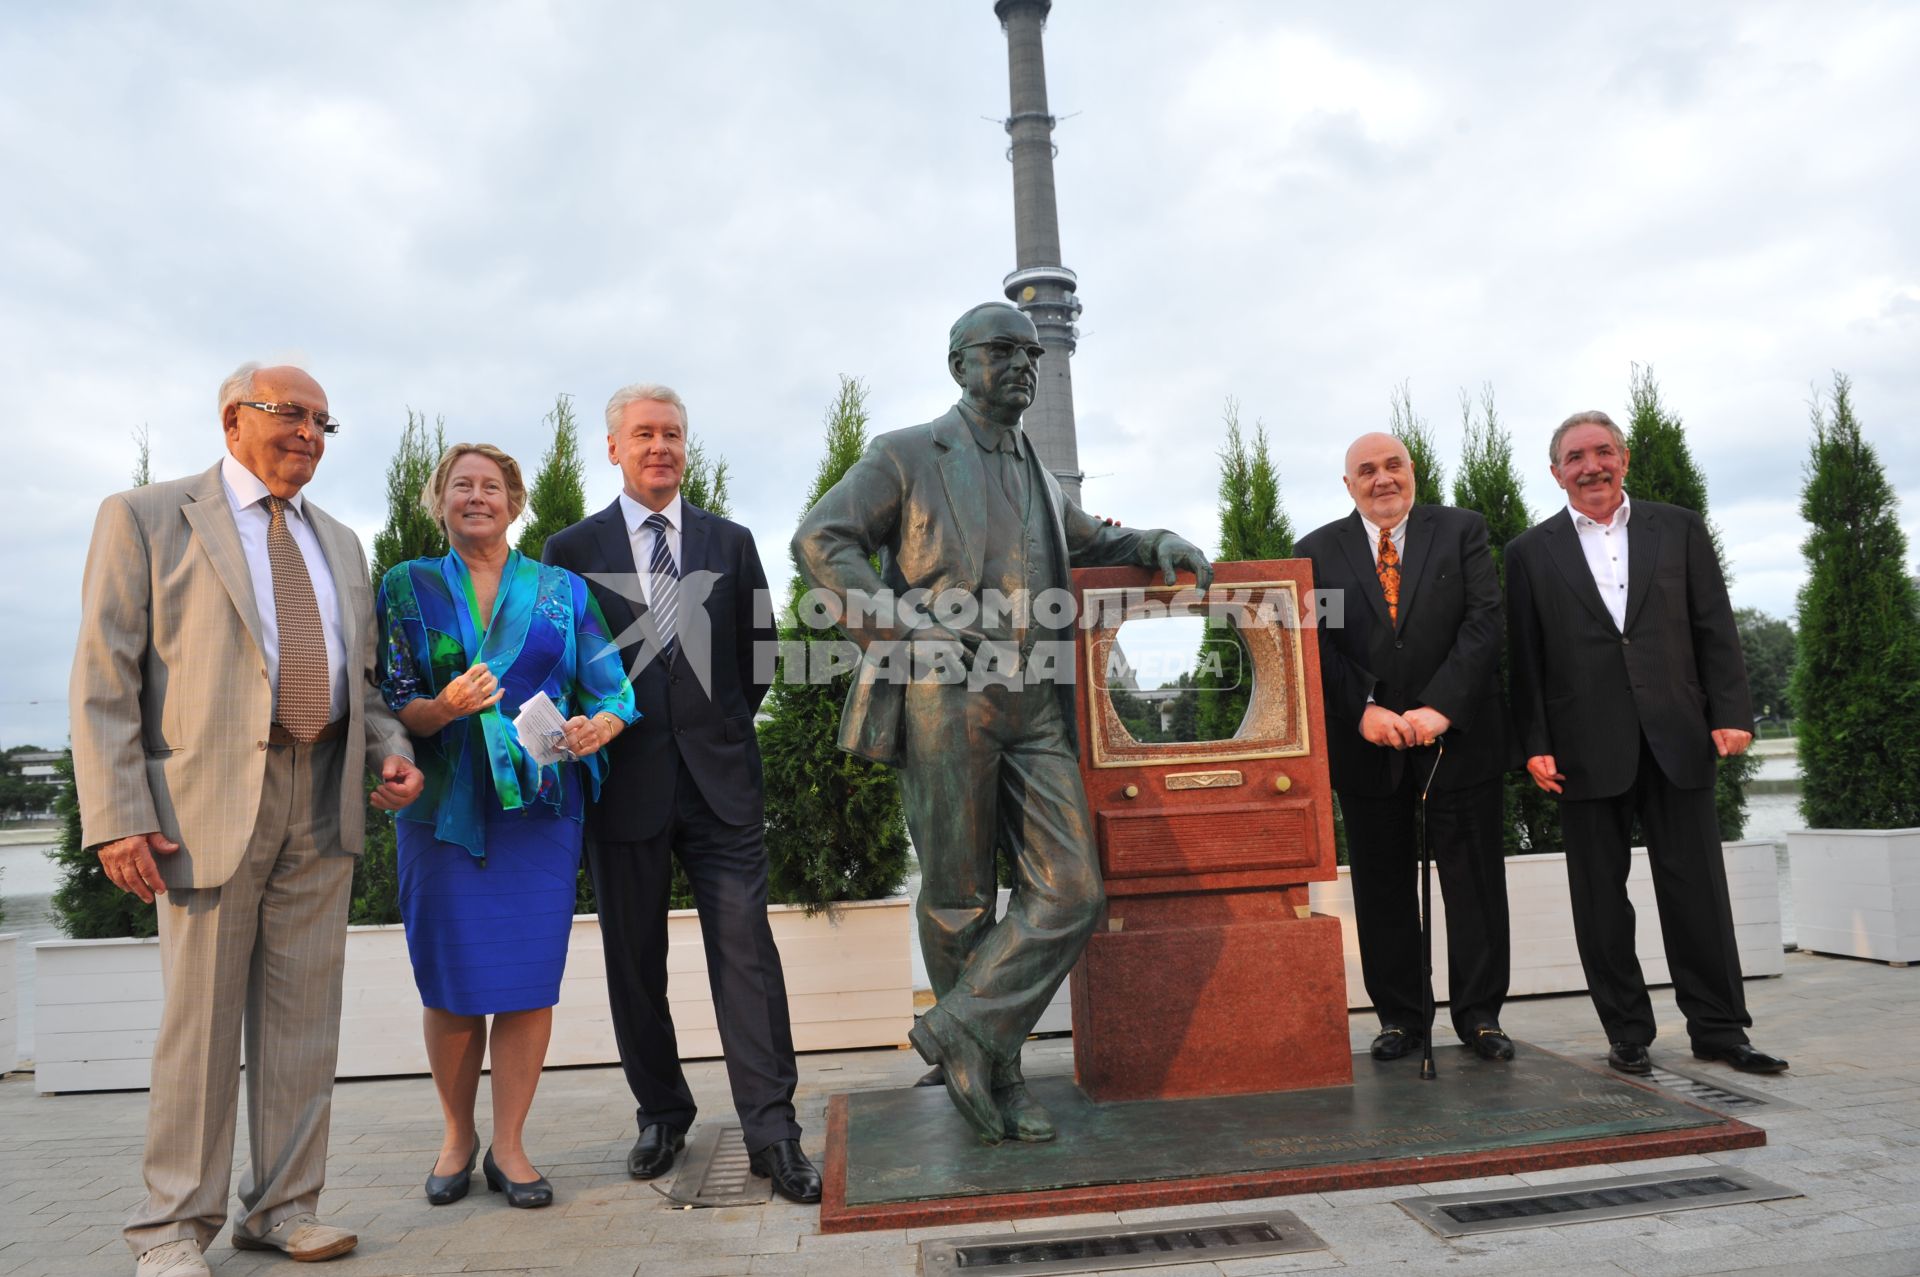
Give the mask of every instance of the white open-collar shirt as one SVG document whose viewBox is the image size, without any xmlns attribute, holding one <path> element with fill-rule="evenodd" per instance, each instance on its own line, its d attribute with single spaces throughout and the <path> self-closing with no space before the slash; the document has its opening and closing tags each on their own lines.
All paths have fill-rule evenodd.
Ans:
<svg viewBox="0 0 1920 1277">
<path fill-rule="evenodd" d="M 230 453 L 223 460 L 221 470 L 223 487 L 239 534 L 253 589 L 256 611 L 261 622 L 267 673 L 276 698 L 279 668 L 278 629 L 271 563 L 267 543 L 271 517 L 265 501 L 270 494 L 265 484 Z M 347 661 L 339 599 L 329 565 L 305 511 L 303 494 L 297 493 L 287 501 L 287 524 L 291 537 L 302 555 L 321 619 L 329 667 L 330 722 L 347 714 Z"/>
<path fill-rule="evenodd" d="M 655 513 L 623 490 L 619 497 L 637 572 L 648 607 L 652 605 L 653 583 L 650 565 L 652 561 L 654 530 L 645 526 L 645 521 Z M 668 525 L 665 534 L 668 552 L 677 570 L 684 576 L 684 564 L 681 552 L 681 536 L 683 524 L 683 500 L 677 491 L 667 504 L 658 512 L 665 517 Z"/>
<path fill-rule="evenodd" d="M 1628 528 L 1631 512 L 1631 501 L 1623 491 L 1621 503 L 1609 521 L 1602 523 L 1582 514 L 1569 504 L 1568 508 L 1586 560 L 1602 599 L 1618 629 L 1624 634 L 1628 588 Z"/>
</svg>

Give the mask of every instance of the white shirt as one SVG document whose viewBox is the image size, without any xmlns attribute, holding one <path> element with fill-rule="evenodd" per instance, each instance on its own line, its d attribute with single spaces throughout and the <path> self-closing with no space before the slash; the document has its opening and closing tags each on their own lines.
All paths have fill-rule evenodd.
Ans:
<svg viewBox="0 0 1920 1277">
<path fill-rule="evenodd" d="M 1407 515 L 1403 515 L 1400 521 L 1391 531 L 1390 538 L 1397 554 L 1404 564 L 1405 542 L 1409 519 Z M 1367 535 L 1369 546 L 1377 568 L 1379 557 L 1379 545 L 1381 528 L 1361 514 L 1361 520 Z"/>
<path fill-rule="evenodd" d="M 649 607 L 652 603 L 653 575 L 651 568 L 655 531 L 645 527 L 645 521 L 655 513 L 623 490 L 619 497 L 642 590 Z M 683 521 L 682 500 L 677 491 L 664 508 L 658 512 L 665 517 L 668 525 L 665 534 L 668 552 L 677 570 L 682 569 L 681 530 Z"/>
<path fill-rule="evenodd" d="M 1621 503 L 1608 523 L 1598 522 L 1567 506 L 1586 560 L 1602 599 L 1618 629 L 1624 634 L 1628 586 L 1628 526 L 1631 512 L 1630 501 L 1623 491 Z"/>
<path fill-rule="evenodd" d="M 279 668 L 278 631 L 271 563 L 267 543 L 271 515 L 265 503 L 270 494 L 265 484 L 230 453 L 223 459 L 221 473 L 223 487 L 239 534 L 253 588 L 256 611 L 261 622 L 267 674 L 276 699 Z M 304 510 L 303 494 L 296 493 L 287 503 L 287 527 L 305 563 L 323 628 L 329 668 L 330 722 L 347 714 L 347 661 L 339 599 L 329 565 Z"/>
</svg>

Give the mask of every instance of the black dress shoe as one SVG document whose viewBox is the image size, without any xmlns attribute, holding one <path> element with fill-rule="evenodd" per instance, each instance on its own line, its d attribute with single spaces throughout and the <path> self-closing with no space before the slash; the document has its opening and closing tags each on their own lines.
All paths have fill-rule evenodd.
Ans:
<svg viewBox="0 0 1920 1277">
<path fill-rule="evenodd" d="M 1647 1048 L 1640 1044 L 1620 1042 L 1610 1044 L 1607 1062 L 1614 1070 L 1637 1075 L 1651 1074 L 1652 1064 Z"/>
<path fill-rule="evenodd" d="M 665 1174 L 673 1167 L 676 1155 L 684 1147 L 685 1135 L 663 1123 L 653 1123 L 643 1128 L 627 1156 L 627 1170 L 631 1177 L 639 1179 L 653 1179 Z"/>
<path fill-rule="evenodd" d="M 1705 1060 L 1716 1060 L 1727 1063 L 1739 1071 L 1758 1074 L 1773 1074 L 1785 1071 L 1790 1067 L 1787 1060 L 1762 1053 L 1746 1042 L 1722 1047 L 1709 1047 L 1693 1046 L 1694 1058 Z"/>
<path fill-rule="evenodd" d="M 531 1181 L 515 1182 L 507 1179 L 495 1162 L 490 1146 L 482 1163 L 484 1177 L 490 1191 L 503 1192 L 510 1207 L 530 1209 L 545 1207 L 553 1202 L 552 1185 L 543 1175 Z"/>
<path fill-rule="evenodd" d="M 1512 1041 L 1497 1024 L 1477 1026 L 1469 1043 L 1475 1053 L 1484 1059 L 1492 1061 L 1509 1061 L 1515 1057 L 1515 1049 Z"/>
<path fill-rule="evenodd" d="M 478 1153 L 477 1144 L 463 1170 L 448 1175 L 428 1174 L 425 1185 L 425 1195 L 430 1204 L 441 1205 L 456 1202 L 467 1196 L 470 1189 L 471 1176 Z"/>
<path fill-rule="evenodd" d="M 781 1140 L 750 1154 L 750 1168 L 755 1175 L 770 1178 L 774 1189 L 783 1197 L 800 1204 L 812 1204 L 820 1202 L 822 1190 L 821 1175 L 802 1149 L 798 1140 L 790 1138 Z"/>
<path fill-rule="evenodd" d="M 1420 1046 L 1423 1040 L 1418 1034 L 1398 1026 L 1389 1025 L 1384 1027 L 1371 1044 L 1370 1053 L 1375 1060 L 1389 1061 L 1403 1057 Z"/>
</svg>

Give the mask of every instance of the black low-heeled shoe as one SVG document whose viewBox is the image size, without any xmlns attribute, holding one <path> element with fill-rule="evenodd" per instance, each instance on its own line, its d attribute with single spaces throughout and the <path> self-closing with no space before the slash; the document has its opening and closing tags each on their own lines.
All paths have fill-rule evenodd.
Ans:
<svg viewBox="0 0 1920 1277">
<path fill-rule="evenodd" d="M 490 1146 L 483 1161 L 483 1173 L 490 1191 L 503 1192 L 509 1205 L 518 1208 L 537 1208 L 549 1206 L 553 1200 L 552 1185 L 543 1175 L 532 1181 L 517 1183 L 506 1178 L 495 1162 Z"/>
<path fill-rule="evenodd" d="M 430 1204 L 437 1205 L 451 1204 L 464 1198 L 470 1190 L 471 1176 L 478 1154 L 477 1144 L 464 1169 L 444 1176 L 430 1173 L 425 1182 L 425 1195 Z"/>
</svg>

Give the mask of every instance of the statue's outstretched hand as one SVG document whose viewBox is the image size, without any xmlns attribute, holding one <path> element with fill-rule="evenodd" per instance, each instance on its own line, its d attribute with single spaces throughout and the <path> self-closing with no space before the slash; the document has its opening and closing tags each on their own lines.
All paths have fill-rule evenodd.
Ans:
<svg viewBox="0 0 1920 1277">
<path fill-rule="evenodd" d="M 1198 589 L 1203 592 L 1209 588 L 1213 575 L 1211 562 L 1200 548 L 1176 535 L 1169 533 L 1162 538 L 1157 549 L 1157 562 L 1166 585 L 1175 585 L 1177 571 L 1185 569 L 1194 572 Z"/>
</svg>

